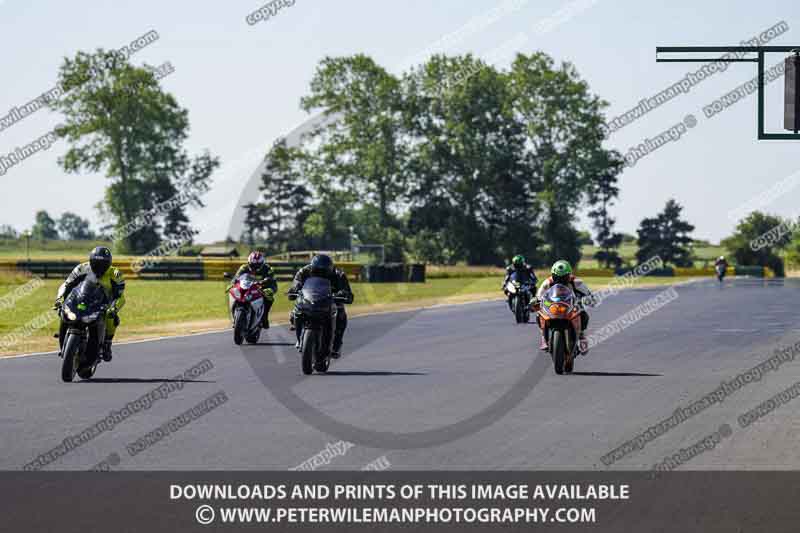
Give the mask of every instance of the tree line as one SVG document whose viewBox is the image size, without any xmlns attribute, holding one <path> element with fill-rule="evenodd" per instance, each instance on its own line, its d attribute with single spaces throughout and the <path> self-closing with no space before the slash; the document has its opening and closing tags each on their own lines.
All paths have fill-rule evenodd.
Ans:
<svg viewBox="0 0 800 533">
<path fill-rule="evenodd" d="M 365 55 L 324 58 L 316 68 L 307 94 L 299 100 L 304 111 L 321 113 L 326 118 L 295 148 L 280 139 L 267 151 L 260 196 L 246 205 L 244 240 L 273 252 L 312 248 L 342 249 L 354 244 L 384 244 L 389 261 L 407 258 L 436 263 L 498 264 L 521 252 L 537 267 L 561 258 L 578 263 L 586 237 L 574 226 L 580 212 L 588 211 L 601 249 L 597 259 L 613 267 L 621 262 L 616 250 L 621 240 L 609 211 L 618 196 L 617 180 L 624 163 L 618 152 L 604 148 L 603 111 L 607 103 L 592 93 L 571 63 L 556 64 L 545 53 L 519 54 L 508 69 L 499 69 L 470 55 L 452 57 L 439 55 L 397 77 Z"/>
<path fill-rule="evenodd" d="M 598 246 L 594 258 L 604 267 L 620 267 L 619 246 L 634 239 L 617 231 L 611 211 L 619 195 L 618 179 L 624 164 L 619 152 L 603 147 L 606 102 L 592 92 L 571 63 L 556 64 L 546 53 L 518 54 L 508 68 L 500 69 L 470 55 L 452 56 L 438 55 L 395 76 L 366 55 L 324 58 L 317 66 L 306 94 L 300 100 L 301 109 L 325 116 L 297 148 L 279 139 L 267 151 L 260 195 L 247 204 L 244 240 L 272 252 L 306 249 L 347 249 L 353 244 L 383 244 L 388 260 L 412 259 L 435 263 L 499 264 L 520 252 L 536 267 L 562 258 L 578 264 L 582 245 L 593 242 Z M 31 234 L 36 240 L 108 238 L 112 234 L 115 251 L 141 255 L 176 236 L 194 234 L 186 209 L 203 206 L 202 198 L 220 161 L 208 152 L 191 157 L 184 147 L 189 127 L 188 111 L 161 87 L 150 66 L 137 67 L 110 51 L 99 49 L 93 53 L 80 52 L 63 62 L 58 77 L 66 95 L 47 104 L 65 118 L 55 131 L 70 147 L 58 162 L 66 173 L 104 172 L 110 183 L 97 207 L 106 223 L 96 235 L 86 220 L 68 211 L 57 220 L 39 210 Z M 637 232 L 637 263 L 658 255 L 669 265 L 691 266 L 693 226 L 682 218 L 682 206 L 670 199 L 661 214 L 643 219 Z M 734 234 L 723 242 L 739 264 L 760 264 L 783 273 L 782 255 L 800 264 L 800 244 L 789 233 L 755 251 L 748 243 L 786 220 L 756 211 L 740 222 Z M 137 217 L 167 203 L 171 207 L 134 231 L 124 231 Z M 576 221 L 583 212 L 590 218 L 594 236 L 577 229 Z M 180 191 L 193 191 L 182 203 L 168 202 Z M 17 237 L 12 227 L 0 226 L 0 238 Z"/>
</svg>

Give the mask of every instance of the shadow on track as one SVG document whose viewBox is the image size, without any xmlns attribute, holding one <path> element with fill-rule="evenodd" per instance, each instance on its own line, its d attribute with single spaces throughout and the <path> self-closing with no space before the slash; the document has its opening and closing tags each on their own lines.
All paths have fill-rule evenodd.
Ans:
<svg viewBox="0 0 800 533">
<path fill-rule="evenodd" d="M 253 344 L 243 344 L 242 347 L 253 346 L 281 346 L 294 347 L 296 343 L 290 342 L 260 342 Z"/>
<path fill-rule="evenodd" d="M 382 371 L 329 371 L 324 374 L 318 374 L 321 376 L 418 376 L 427 375 L 427 373 L 422 372 Z"/>
<path fill-rule="evenodd" d="M 203 380 L 199 380 L 160 378 L 93 378 L 89 380 L 81 380 L 74 383 L 216 383 L 216 381 Z"/>
<path fill-rule="evenodd" d="M 656 377 L 663 376 L 660 374 L 641 373 L 629 372 L 631 373 L 623 372 L 572 372 L 571 375 L 586 376 L 596 376 L 619 377 Z"/>
</svg>

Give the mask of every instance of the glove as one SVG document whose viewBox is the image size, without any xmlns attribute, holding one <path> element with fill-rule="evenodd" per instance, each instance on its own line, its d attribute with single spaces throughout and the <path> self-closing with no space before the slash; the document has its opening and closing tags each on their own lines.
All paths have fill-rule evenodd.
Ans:
<svg viewBox="0 0 800 533">
<path fill-rule="evenodd" d="M 59 311 L 63 308 L 63 304 L 64 300 L 63 298 L 57 298 L 54 303 L 53 310 L 55 310 Z"/>
<path fill-rule="evenodd" d="M 106 311 L 106 315 L 109 319 L 110 318 L 116 319 L 118 316 L 118 310 L 113 306 L 109 307 Z"/>
<path fill-rule="evenodd" d="M 264 294 L 268 297 L 272 297 L 274 296 L 274 292 L 273 289 L 269 288 L 265 288 L 267 289 L 264 289 Z"/>
</svg>

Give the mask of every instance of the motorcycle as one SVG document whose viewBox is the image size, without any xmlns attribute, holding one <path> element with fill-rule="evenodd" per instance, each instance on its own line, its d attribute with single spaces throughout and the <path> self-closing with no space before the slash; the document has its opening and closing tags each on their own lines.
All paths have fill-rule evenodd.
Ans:
<svg viewBox="0 0 800 533">
<path fill-rule="evenodd" d="M 104 290 L 97 282 L 86 279 L 73 289 L 58 310 L 60 318 L 68 326 L 62 343 L 60 356 L 63 357 L 61 375 L 63 382 L 72 382 L 76 374 L 82 379 L 89 379 L 93 377 L 100 362 L 106 334 L 105 315 L 110 303 Z"/>
<path fill-rule="evenodd" d="M 560 284 L 555 284 L 545 292 L 540 302 L 534 303 L 537 310 L 537 322 L 546 332 L 549 350 L 556 374 L 572 373 L 575 359 L 579 353 L 578 339 L 581 332 L 581 308 L 574 292 L 567 286 Z"/>
<path fill-rule="evenodd" d="M 723 265 L 716 265 L 715 268 L 716 274 L 719 282 L 721 283 L 726 274 L 726 267 Z"/>
<path fill-rule="evenodd" d="M 320 277 L 310 277 L 304 282 L 301 290 L 297 293 L 289 293 L 289 299 L 296 302 L 294 310 L 294 325 L 299 331 L 302 372 L 307 375 L 312 374 L 314 370 L 324 373 L 329 369 L 337 314 L 337 302 L 346 302 L 346 298 L 333 295 L 330 281 Z"/>
<path fill-rule="evenodd" d="M 232 323 L 235 345 L 241 345 L 245 340 L 250 344 L 256 344 L 259 340 L 262 329 L 262 322 L 265 311 L 265 302 L 260 281 L 250 274 L 242 274 L 233 284 L 228 291 L 229 311 L 232 318 Z M 232 277 L 228 272 L 223 275 L 227 280 Z"/>
<path fill-rule="evenodd" d="M 532 299 L 533 289 L 530 279 L 522 279 L 523 277 L 516 272 L 512 272 L 508 282 L 506 284 L 505 290 L 511 297 L 511 304 L 515 317 L 516 323 L 528 323 L 530 318 L 530 303 Z"/>
</svg>

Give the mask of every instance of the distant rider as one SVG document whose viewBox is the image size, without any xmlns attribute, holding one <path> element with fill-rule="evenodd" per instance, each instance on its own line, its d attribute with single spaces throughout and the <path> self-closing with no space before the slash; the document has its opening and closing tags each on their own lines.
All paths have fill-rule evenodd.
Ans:
<svg viewBox="0 0 800 533">
<path fill-rule="evenodd" d="M 551 276 L 542 283 L 537 293 L 537 300 L 540 302 L 547 290 L 556 284 L 561 284 L 570 287 L 575 294 L 581 307 L 581 332 L 579 338 L 579 349 L 585 355 L 589 349 L 585 334 L 589 321 L 589 316 L 584 304 L 591 301 L 592 294 L 587 285 L 579 278 L 575 277 L 572 273 L 572 268 L 569 262 L 563 260 L 559 260 L 552 265 L 551 272 Z M 541 334 L 540 349 L 545 351 L 548 350 L 547 335 L 546 331 L 542 329 Z"/>
<path fill-rule="evenodd" d="M 264 302 L 265 308 L 262 323 L 262 327 L 267 330 L 270 326 L 269 321 L 269 313 L 274 301 L 274 296 L 278 289 L 277 281 L 272 267 L 268 265 L 262 252 L 258 251 L 253 251 L 249 254 L 247 263 L 243 264 L 237 271 L 233 279 L 226 292 L 231 288 L 236 280 L 243 275 L 249 274 L 255 277 L 258 281 L 262 281 L 261 286 L 261 291 L 264 297 Z"/>
<path fill-rule="evenodd" d="M 107 247 L 97 247 L 89 254 L 89 261 L 76 266 L 58 289 L 55 307 L 60 310 L 71 291 L 87 278 L 97 282 L 105 292 L 110 304 L 106 312 L 106 336 L 101 356 L 104 361 L 112 361 L 112 343 L 116 330 L 120 323 L 119 312 L 125 304 L 124 290 L 125 282 L 120 270 L 112 267 L 112 253 Z M 59 344 L 62 349 L 67 330 L 67 326 L 62 319 L 59 331 Z"/>
<path fill-rule="evenodd" d="M 501 288 L 506 296 L 509 309 L 513 312 L 512 301 L 512 296 L 508 291 L 506 287 L 513 273 L 517 272 L 517 278 L 521 283 L 528 279 L 535 290 L 538 280 L 534 271 L 533 267 L 526 263 L 525 257 L 521 255 L 515 255 L 512 260 L 512 264 L 506 267 L 506 275 L 503 281 Z"/>
<path fill-rule="evenodd" d="M 311 263 L 298 271 L 294 278 L 293 284 L 289 291 L 290 295 L 299 293 L 307 279 L 311 277 L 321 277 L 329 280 L 334 296 L 345 298 L 344 302 L 337 302 L 337 315 L 331 357 L 340 358 L 343 340 L 343 336 L 347 326 L 347 317 L 344 304 L 353 304 L 354 297 L 348 280 L 344 272 L 336 268 L 332 259 L 328 255 L 318 254 L 313 257 Z M 300 328 L 296 328 L 297 343 L 296 347 L 300 347 Z M 290 316 L 291 321 L 294 326 L 294 311 Z"/>
<path fill-rule="evenodd" d="M 715 268 L 719 266 L 723 266 L 725 270 L 723 270 L 723 272 L 727 271 L 727 269 L 729 265 L 727 261 L 724 256 L 720 256 L 715 262 Z"/>
</svg>

